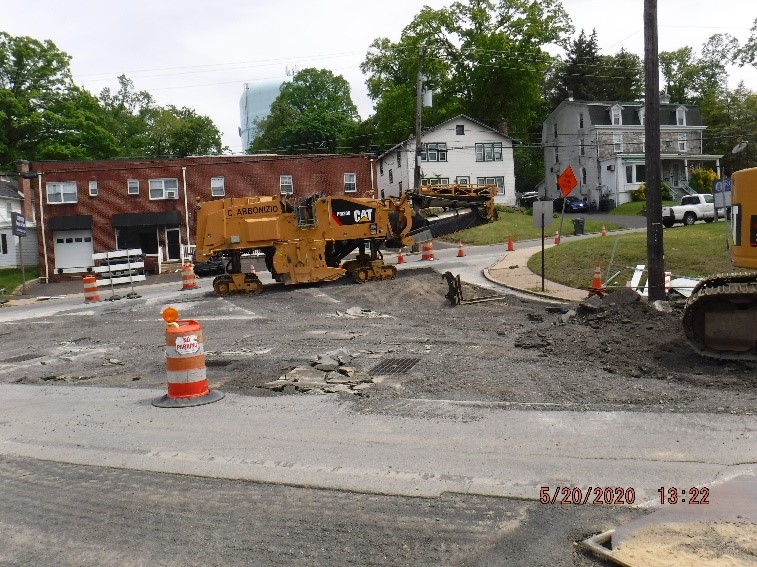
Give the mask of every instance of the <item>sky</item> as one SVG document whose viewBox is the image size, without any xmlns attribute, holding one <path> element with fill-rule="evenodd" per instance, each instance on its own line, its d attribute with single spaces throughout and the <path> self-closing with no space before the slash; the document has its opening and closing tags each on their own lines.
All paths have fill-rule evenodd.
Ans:
<svg viewBox="0 0 757 567">
<path fill-rule="evenodd" d="M 147 90 L 161 106 L 187 107 L 211 118 L 222 133 L 223 143 L 234 153 L 243 153 L 238 131 L 240 121 L 239 102 L 245 83 L 259 84 L 286 79 L 287 69 L 312 67 L 328 69 L 350 81 L 352 97 L 363 119 L 374 112 L 359 67 L 372 41 L 381 36 L 397 42 L 402 31 L 425 4 L 435 9 L 451 5 L 452 0 L 384 0 L 378 3 L 355 0 L 113 0 L 2 0 L 1 30 L 15 36 L 30 36 L 39 40 L 52 40 L 58 48 L 70 55 L 74 82 L 97 96 L 104 87 L 117 88 L 117 76 L 124 74 L 133 80 L 136 90 Z M 659 0 L 658 5 L 658 50 L 667 51 L 690 45 L 697 53 L 705 41 L 715 33 L 729 33 L 744 44 L 757 14 L 757 4 L 750 0 L 724 1 L 716 4 L 709 0 Z M 562 0 L 577 32 L 596 29 L 602 54 L 613 54 L 623 48 L 643 57 L 643 0 Z M 757 69 L 732 67 L 729 71 L 731 87 L 741 81 L 757 92 Z"/>
</svg>

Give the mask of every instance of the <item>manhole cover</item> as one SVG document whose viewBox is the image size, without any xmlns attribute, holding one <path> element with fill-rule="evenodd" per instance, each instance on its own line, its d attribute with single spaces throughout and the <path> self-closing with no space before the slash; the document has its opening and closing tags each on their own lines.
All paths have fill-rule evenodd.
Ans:
<svg viewBox="0 0 757 567">
<path fill-rule="evenodd" d="M 374 375 L 401 374 L 405 373 L 412 369 L 416 363 L 421 359 L 418 358 L 399 358 L 382 361 L 369 371 L 369 374 Z"/>
<path fill-rule="evenodd" d="M 13 363 L 22 362 L 42 357 L 44 355 L 36 354 L 26 353 L 0 361 L 5 364 L 9 364 Z"/>
</svg>

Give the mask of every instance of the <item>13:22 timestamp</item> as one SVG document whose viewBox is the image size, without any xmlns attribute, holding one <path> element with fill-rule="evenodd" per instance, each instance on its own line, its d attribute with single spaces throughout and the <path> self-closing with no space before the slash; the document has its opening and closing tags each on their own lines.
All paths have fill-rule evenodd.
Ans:
<svg viewBox="0 0 757 567">
<path fill-rule="evenodd" d="M 691 487 L 687 489 L 672 487 L 660 487 L 657 491 L 660 495 L 660 502 L 663 506 L 665 503 L 672 505 L 682 503 L 694 505 L 710 504 L 709 500 L 710 492 L 709 488 L 705 487 Z"/>
</svg>

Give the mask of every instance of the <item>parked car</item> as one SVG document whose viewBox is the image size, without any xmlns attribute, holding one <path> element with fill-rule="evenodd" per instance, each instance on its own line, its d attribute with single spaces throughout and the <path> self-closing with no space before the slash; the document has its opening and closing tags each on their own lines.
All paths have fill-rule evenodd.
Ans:
<svg viewBox="0 0 757 567">
<path fill-rule="evenodd" d="M 553 210 L 556 212 L 563 212 L 563 202 L 565 212 L 589 212 L 589 204 L 575 196 L 569 196 L 564 199 L 560 197 L 553 200 Z"/>
<path fill-rule="evenodd" d="M 521 195 L 520 200 L 520 206 L 528 208 L 532 207 L 535 201 L 539 200 L 539 196 L 538 192 L 534 191 L 528 191 L 530 192 L 525 192 Z"/>
<path fill-rule="evenodd" d="M 212 258 L 205 262 L 197 262 L 193 260 L 194 273 L 199 276 L 208 275 L 217 275 L 225 273 L 226 261 L 222 258 Z"/>
</svg>

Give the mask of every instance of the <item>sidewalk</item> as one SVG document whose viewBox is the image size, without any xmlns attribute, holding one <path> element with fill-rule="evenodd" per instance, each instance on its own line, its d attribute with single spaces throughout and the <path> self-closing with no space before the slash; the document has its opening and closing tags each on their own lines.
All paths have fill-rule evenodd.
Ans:
<svg viewBox="0 0 757 567">
<path fill-rule="evenodd" d="M 540 252 L 542 247 L 523 247 L 511 252 L 507 252 L 503 258 L 483 271 L 484 276 L 489 280 L 505 287 L 525 293 L 547 298 L 575 302 L 580 302 L 588 297 L 588 290 L 577 289 L 544 279 L 544 288 L 542 292 L 542 277 L 529 269 L 527 265 L 531 256 Z M 555 244 L 545 245 L 545 249 L 551 248 Z"/>
</svg>

